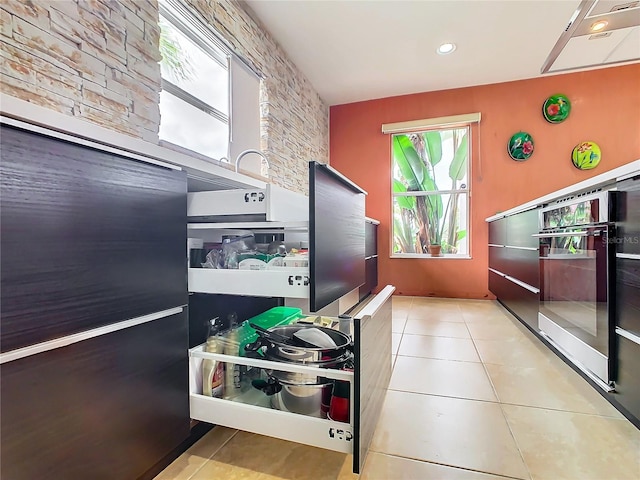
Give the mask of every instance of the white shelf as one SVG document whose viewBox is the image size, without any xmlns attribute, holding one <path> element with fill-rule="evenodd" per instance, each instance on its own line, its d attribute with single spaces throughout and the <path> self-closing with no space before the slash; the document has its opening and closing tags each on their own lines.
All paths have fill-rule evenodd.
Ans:
<svg viewBox="0 0 640 480">
<path fill-rule="evenodd" d="M 188 282 L 189 292 L 195 293 L 226 294 L 265 297 L 309 298 L 310 284 L 309 268 L 289 268 L 282 267 L 271 270 L 252 270 L 188 268 Z"/>
</svg>

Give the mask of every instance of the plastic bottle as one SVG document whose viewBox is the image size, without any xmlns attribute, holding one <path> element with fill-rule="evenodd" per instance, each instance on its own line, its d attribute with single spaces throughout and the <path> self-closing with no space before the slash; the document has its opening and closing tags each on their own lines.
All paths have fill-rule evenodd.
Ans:
<svg viewBox="0 0 640 480">
<path fill-rule="evenodd" d="M 205 359 L 203 362 L 203 395 L 213 397 L 223 398 L 224 389 L 224 364 L 215 360 Z M 222 346 L 220 340 L 220 325 L 218 317 L 208 321 L 208 338 L 204 350 L 209 353 L 221 353 Z"/>
<path fill-rule="evenodd" d="M 227 363 L 226 366 L 224 388 L 224 398 L 229 399 L 233 398 L 241 393 L 241 370 L 240 365 Z M 231 327 L 224 343 L 224 353 L 228 355 L 239 356 L 239 334 L 237 314 L 234 312 L 229 315 L 230 327 Z"/>
</svg>

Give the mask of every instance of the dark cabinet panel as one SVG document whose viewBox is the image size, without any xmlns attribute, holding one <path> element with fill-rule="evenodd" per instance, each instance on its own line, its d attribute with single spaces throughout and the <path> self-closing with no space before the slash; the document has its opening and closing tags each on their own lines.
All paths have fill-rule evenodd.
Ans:
<svg viewBox="0 0 640 480">
<path fill-rule="evenodd" d="M 189 436 L 188 360 L 187 353 L 187 312 L 147 323 L 4 364 L 1 371 L 1 477 L 13 480 L 45 478 L 51 480 L 85 479 L 104 480 L 136 479 Z"/>
<path fill-rule="evenodd" d="M 186 176 L 184 172 L 174 171 L 7 126 L 1 126 L 1 202 L 0 206 L 2 255 L 0 260 L 2 329 L 1 350 L 5 351 L 187 303 L 185 244 L 186 234 Z"/>
<path fill-rule="evenodd" d="M 640 180 L 623 182 L 618 186 L 619 190 L 616 194 L 616 212 L 615 214 L 617 231 L 616 242 L 617 250 L 619 253 L 636 254 L 640 254 Z"/>
<path fill-rule="evenodd" d="M 506 307 L 524 323 L 528 325 L 537 332 L 538 329 L 539 294 L 532 292 L 508 279 L 489 271 L 489 288 L 503 305 Z"/>
<path fill-rule="evenodd" d="M 640 260 L 617 258 L 616 275 L 616 325 L 636 335 L 640 336 Z"/>
<path fill-rule="evenodd" d="M 378 257 L 371 257 L 365 261 L 365 283 L 359 289 L 359 299 L 361 300 L 371 293 L 378 283 Z"/>
<path fill-rule="evenodd" d="M 512 215 L 507 218 L 507 232 L 506 245 L 522 247 L 538 248 L 538 239 L 531 235 L 539 232 L 539 228 L 538 213 L 539 209 L 535 209 Z"/>
<path fill-rule="evenodd" d="M 365 221 L 365 257 L 369 257 L 377 254 L 377 235 L 378 225 L 370 222 Z"/>
<path fill-rule="evenodd" d="M 495 220 L 489 223 L 489 244 L 502 245 L 506 244 L 507 238 L 507 219 L 502 217 L 501 219 Z"/>
<path fill-rule="evenodd" d="M 640 376 L 638 373 L 640 370 L 640 345 L 637 344 L 619 335 L 616 335 L 618 343 L 618 370 L 616 382 L 616 394 L 614 394 L 615 400 L 637 419 L 640 419 Z"/>
<path fill-rule="evenodd" d="M 507 258 L 506 251 L 505 247 L 501 246 L 493 246 L 489 245 L 489 268 L 497 270 L 504 273 L 507 268 Z"/>
<path fill-rule="evenodd" d="M 539 274 L 539 254 L 537 250 L 528 250 L 505 247 L 499 247 L 489 246 L 489 267 L 517 279 L 534 287 L 539 288 L 540 283 Z"/>
</svg>

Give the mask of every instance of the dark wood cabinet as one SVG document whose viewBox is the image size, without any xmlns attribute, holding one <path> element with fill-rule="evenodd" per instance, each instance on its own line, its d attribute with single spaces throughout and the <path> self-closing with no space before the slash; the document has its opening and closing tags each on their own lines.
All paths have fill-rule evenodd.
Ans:
<svg viewBox="0 0 640 480">
<path fill-rule="evenodd" d="M 506 245 L 514 247 L 538 248 L 538 239 L 531 235 L 539 232 L 539 209 L 533 209 L 512 215 L 506 218 L 507 224 Z"/>
<path fill-rule="evenodd" d="M 616 258 L 616 291 L 615 295 L 616 301 L 616 325 L 640 337 L 640 259 Z"/>
<path fill-rule="evenodd" d="M 612 398 L 618 403 L 634 417 L 634 422 L 640 429 L 640 376 L 638 373 L 640 370 L 640 344 L 634 342 L 620 335 L 616 335 L 618 356 L 617 354 L 617 362 L 616 393 L 612 394 Z"/>
<path fill-rule="evenodd" d="M 539 293 L 534 292 L 506 277 L 489 270 L 489 288 L 496 296 L 500 302 L 518 318 L 534 330 L 538 331 Z"/>
<path fill-rule="evenodd" d="M 103 480 L 136 479 L 189 436 L 188 360 L 187 356 L 188 330 L 187 314 L 185 312 L 3 364 L 1 372 L 1 477 L 13 480 L 45 478 L 52 480 L 86 479 Z"/>
<path fill-rule="evenodd" d="M 505 245 L 507 241 L 507 218 L 500 218 L 489 223 L 489 244 L 498 245 Z"/>
<path fill-rule="evenodd" d="M 147 472 L 189 436 L 187 311 L 177 315 L 188 302 L 186 256 L 186 173 L 168 167 L 131 158 L 127 154 L 58 138 L 56 133 L 37 133 L 3 123 L 0 132 L 1 255 L 0 264 L 1 349 L 4 356 L 0 376 L 1 392 L 1 477 L 9 479 L 134 479 Z"/>
<path fill-rule="evenodd" d="M 365 282 L 359 289 L 359 299 L 362 300 L 374 290 L 378 283 L 378 254 L 377 241 L 378 223 L 367 220 L 365 222 Z"/>
<path fill-rule="evenodd" d="M 4 352 L 187 303 L 185 238 L 186 234 L 186 176 L 184 172 L 168 169 L 8 126 L 2 124 L 0 150 L 1 203 L 0 207 L 2 255 L 0 261 L 1 300 L 1 348 Z"/>
<path fill-rule="evenodd" d="M 617 186 L 617 191 L 615 197 L 616 246 L 617 253 L 640 255 L 640 178 L 620 182 Z"/>
<path fill-rule="evenodd" d="M 540 283 L 539 274 L 539 255 L 537 250 L 529 250 L 507 247 L 489 246 L 489 267 L 493 269 L 517 279 L 533 287 L 539 288 Z"/>
</svg>

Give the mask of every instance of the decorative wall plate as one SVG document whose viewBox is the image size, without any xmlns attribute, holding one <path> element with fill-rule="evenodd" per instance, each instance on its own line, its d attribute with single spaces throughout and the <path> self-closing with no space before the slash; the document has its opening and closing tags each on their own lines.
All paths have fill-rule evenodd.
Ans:
<svg viewBox="0 0 640 480">
<path fill-rule="evenodd" d="M 587 170 L 595 168 L 600 163 L 601 157 L 601 151 L 599 146 L 594 142 L 585 141 L 587 142 L 582 142 L 575 147 L 572 152 L 572 161 L 575 167 L 582 170 Z"/>
<path fill-rule="evenodd" d="M 571 110 L 571 104 L 568 98 L 562 94 L 556 94 L 547 98 L 544 103 L 542 109 L 543 115 L 546 120 L 551 123 L 560 123 L 567 119 Z"/>
<path fill-rule="evenodd" d="M 508 153 L 511 158 L 517 161 L 525 161 L 533 154 L 534 146 L 534 141 L 530 134 L 526 132 L 516 132 L 510 139 L 508 143 Z"/>
</svg>

